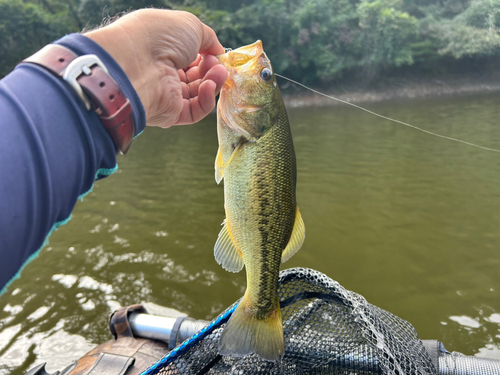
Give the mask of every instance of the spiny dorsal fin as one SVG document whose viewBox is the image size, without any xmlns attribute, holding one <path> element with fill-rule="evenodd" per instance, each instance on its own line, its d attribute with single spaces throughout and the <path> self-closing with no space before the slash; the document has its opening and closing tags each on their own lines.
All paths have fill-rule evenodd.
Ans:
<svg viewBox="0 0 500 375">
<path fill-rule="evenodd" d="M 241 254 L 235 246 L 228 226 L 226 220 L 224 220 L 222 229 L 219 234 L 214 248 L 214 252 L 215 260 L 227 271 L 236 273 L 242 270 L 244 266 L 244 262 Z"/>
<path fill-rule="evenodd" d="M 299 210 L 297 206 L 296 212 L 296 216 L 292 233 L 289 242 L 284 250 L 282 254 L 282 263 L 283 263 L 290 259 L 301 247 L 304 241 L 305 237 L 305 227 Z"/>
</svg>

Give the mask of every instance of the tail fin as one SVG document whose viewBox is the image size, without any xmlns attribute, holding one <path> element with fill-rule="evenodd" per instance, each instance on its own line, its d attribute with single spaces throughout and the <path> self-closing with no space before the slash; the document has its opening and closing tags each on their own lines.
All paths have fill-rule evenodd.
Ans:
<svg viewBox="0 0 500 375">
<path fill-rule="evenodd" d="M 277 309 L 264 319 L 258 319 L 246 311 L 245 296 L 233 313 L 220 338 L 219 349 L 220 354 L 235 357 L 239 357 L 253 352 L 264 359 L 272 361 L 276 360 L 283 356 L 284 352 L 284 339 L 279 301 L 277 299 Z"/>
</svg>

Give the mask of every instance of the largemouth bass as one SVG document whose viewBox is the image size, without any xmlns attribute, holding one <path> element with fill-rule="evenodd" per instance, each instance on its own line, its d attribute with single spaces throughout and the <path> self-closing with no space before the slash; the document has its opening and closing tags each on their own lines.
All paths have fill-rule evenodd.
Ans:
<svg viewBox="0 0 500 375">
<path fill-rule="evenodd" d="M 242 356 L 253 352 L 267 360 L 276 360 L 284 354 L 284 341 L 277 287 L 280 264 L 288 259 L 300 249 L 305 237 L 305 227 L 296 204 L 296 162 L 292 138 L 287 114 L 270 61 L 264 52 L 261 41 L 218 56 L 220 62 L 228 69 L 229 75 L 221 91 L 217 112 L 219 148 L 215 163 L 215 174 L 217 183 L 224 179 L 225 208 L 226 218 L 214 248 L 215 260 L 230 272 L 238 272 L 246 266 L 247 288 L 244 296 L 228 322 L 220 338 L 219 351 L 222 355 Z"/>
</svg>

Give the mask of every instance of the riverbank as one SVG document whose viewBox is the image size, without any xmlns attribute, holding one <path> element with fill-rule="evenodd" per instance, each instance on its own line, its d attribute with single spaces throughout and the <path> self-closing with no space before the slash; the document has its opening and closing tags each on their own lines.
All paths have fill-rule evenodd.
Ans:
<svg viewBox="0 0 500 375">
<path fill-rule="evenodd" d="M 489 73 L 486 77 L 478 72 L 478 76 L 448 76 L 436 78 L 418 79 L 393 78 L 371 85 L 352 84 L 354 85 L 334 84 L 331 90 L 319 88 L 315 89 L 326 94 L 351 103 L 365 103 L 404 99 L 412 99 L 488 93 L 500 92 L 500 74 Z M 288 108 L 293 108 L 337 105 L 342 103 L 314 93 L 299 86 L 280 78 L 278 79 L 284 100 Z"/>
</svg>

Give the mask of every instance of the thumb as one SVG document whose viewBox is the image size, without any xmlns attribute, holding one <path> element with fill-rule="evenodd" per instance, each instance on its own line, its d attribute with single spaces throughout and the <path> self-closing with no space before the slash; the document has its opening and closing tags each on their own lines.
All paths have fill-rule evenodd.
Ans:
<svg viewBox="0 0 500 375">
<path fill-rule="evenodd" d="M 211 28 L 204 24 L 202 24 L 203 30 L 202 40 L 199 52 L 202 54 L 217 55 L 222 54 L 225 52 L 224 48 L 219 41 L 215 33 Z"/>
</svg>

